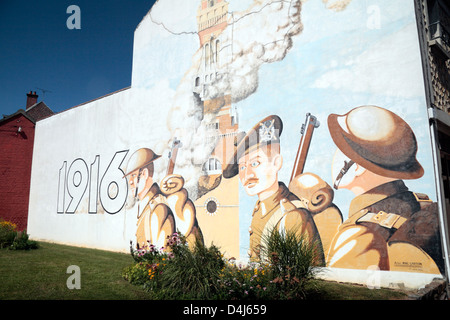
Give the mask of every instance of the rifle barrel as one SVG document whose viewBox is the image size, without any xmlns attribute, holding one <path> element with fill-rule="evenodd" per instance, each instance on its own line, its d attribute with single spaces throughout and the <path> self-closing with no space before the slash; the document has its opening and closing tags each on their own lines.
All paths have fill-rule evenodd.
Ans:
<svg viewBox="0 0 450 320">
<path fill-rule="evenodd" d="M 319 125 L 317 118 L 309 113 L 306 114 L 306 119 L 305 123 L 302 127 L 302 132 L 301 130 L 302 135 L 297 152 L 293 170 L 291 175 L 290 182 L 297 176 L 303 172 L 307 156 L 311 142 L 314 129 L 318 127 Z"/>
</svg>

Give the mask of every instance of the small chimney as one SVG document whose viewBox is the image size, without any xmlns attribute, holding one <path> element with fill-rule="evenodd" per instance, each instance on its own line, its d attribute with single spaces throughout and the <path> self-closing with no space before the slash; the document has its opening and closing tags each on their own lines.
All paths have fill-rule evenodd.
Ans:
<svg viewBox="0 0 450 320">
<path fill-rule="evenodd" d="M 31 92 L 27 93 L 27 97 L 26 110 L 27 110 L 32 106 L 37 103 L 38 96 L 35 92 L 29 91 Z"/>
</svg>

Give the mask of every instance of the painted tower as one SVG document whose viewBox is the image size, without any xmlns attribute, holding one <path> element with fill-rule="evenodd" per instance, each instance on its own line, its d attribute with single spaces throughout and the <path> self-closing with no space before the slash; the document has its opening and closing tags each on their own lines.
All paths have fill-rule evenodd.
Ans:
<svg viewBox="0 0 450 320">
<path fill-rule="evenodd" d="M 221 243 L 224 251 L 229 255 L 238 258 L 239 254 L 239 179 L 222 179 L 222 168 L 226 162 L 232 155 L 239 135 L 238 124 L 238 115 L 231 101 L 231 96 L 230 92 L 224 92 L 211 98 L 209 88 L 226 73 L 225 63 L 230 56 L 228 49 L 230 45 L 224 37 L 228 23 L 228 3 L 224 0 L 202 0 L 197 13 L 198 32 L 202 54 L 201 67 L 193 80 L 194 92 L 202 102 L 204 118 L 209 119 L 208 128 L 208 139 L 215 144 L 215 148 L 203 167 L 203 175 L 199 181 L 199 197 L 195 202 L 199 224 L 203 223 L 216 226 L 205 236 L 205 242 Z"/>
</svg>

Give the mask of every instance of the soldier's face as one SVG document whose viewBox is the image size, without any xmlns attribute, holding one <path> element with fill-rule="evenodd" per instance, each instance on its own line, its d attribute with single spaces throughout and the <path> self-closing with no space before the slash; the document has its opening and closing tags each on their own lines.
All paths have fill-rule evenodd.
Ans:
<svg viewBox="0 0 450 320">
<path fill-rule="evenodd" d="M 136 196 L 140 199 L 142 198 L 142 194 L 144 194 L 145 195 L 147 180 L 152 178 L 146 174 L 146 169 L 140 171 L 139 169 L 134 171 L 128 176 L 128 182 L 130 189 L 131 194 L 135 195 Z M 136 192 L 136 188 L 137 190 L 137 195 Z"/>
<path fill-rule="evenodd" d="M 357 195 L 361 193 L 363 189 L 370 185 L 370 181 L 368 181 L 364 174 L 367 170 L 359 164 L 354 163 L 347 171 L 339 182 L 338 189 L 347 189 L 353 191 Z M 351 160 L 346 156 L 338 149 L 337 149 L 333 158 L 332 167 L 333 183 L 335 183 L 339 174 L 345 163 Z"/>
<path fill-rule="evenodd" d="M 256 195 L 260 196 L 263 192 L 272 188 L 276 185 L 278 187 L 278 172 L 281 167 L 281 156 L 277 154 L 269 158 L 263 148 L 259 148 L 240 158 L 238 162 L 239 168 L 239 178 L 244 188 L 248 195 L 252 196 Z"/>
</svg>

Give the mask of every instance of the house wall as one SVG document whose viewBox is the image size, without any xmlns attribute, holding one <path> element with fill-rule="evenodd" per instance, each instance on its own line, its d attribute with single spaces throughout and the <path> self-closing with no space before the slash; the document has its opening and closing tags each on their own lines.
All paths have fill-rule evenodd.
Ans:
<svg viewBox="0 0 450 320">
<path fill-rule="evenodd" d="M 30 183 L 31 170 L 35 124 L 20 114 L 5 121 L 0 124 L 0 175 L 1 179 L 0 186 L 0 218 L 15 223 L 20 231 L 27 228 L 28 205 L 29 201 Z M 18 132 L 19 127 L 22 129 Z"/>
<path fill-rule="evenodd" d="M 197 19 L 203 11 L 200 1 L 159 0 L 138 26 L 134 35 L 132 84 L 130 88 L 61 113 L 38 123 L 31 183 L 29 230 L 33 238 L 118 251 L 127 251 L 131 242 L 149 241 L 160 246 L 171 231 L 179 230 L 189 237 L 199 237 L 206 243 L 219 245 L 227 255 L 246 262 L 255 258 L 260 244 L 258 236 L 272 226 L 282 230 L 295 230 L 320 240 L 328 276 L 338 280 L 387 285 L 401 283 L 407 286 L 420 286 L 443 274 L 430 137 L 414 3 L 405 0 L 394 2 L 379 0 L 369 3 L 358 1 L 299 1 L 284 2 L 240 0 L 228 2 L 228 26 L 224 29 L 211 27 L 211 35 L 220 41 L 220 63 L 205 64 L 205 51 L 199 36 Z M 309 113 L 317 119 L 303 171 L 291 177 L 302 138 L 301 129 Z M 146 182 L 156 183 L 160 189 L 150 189 L 159 195 L 146 210 Z M 220 160 L 223 174 L 205 171 L 205 163 L 213 157 Z M 337 189 L 332 188 L 345 161 L 355 161 Z M 214 134 L 215 123 L 230 123 L 226 138 Z M 133 180 L 134 164 L 145 162 L 153 167 L 141 166 L 140 181 Z M 173 172 L 167 173 L 173 154 L 177 155 Z M 256 175 L 259 179 L 247 185 L 245 176 Z M 213 74 L 207 81 L 198 83 L 206 73 Z M 249 159 L 254 151 L 259 158 Z"/>
</svg>

